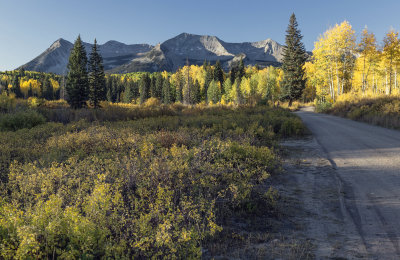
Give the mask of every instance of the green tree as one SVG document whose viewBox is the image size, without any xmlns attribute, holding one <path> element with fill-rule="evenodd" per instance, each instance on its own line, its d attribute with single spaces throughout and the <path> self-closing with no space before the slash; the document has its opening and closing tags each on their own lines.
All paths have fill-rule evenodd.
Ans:
<svg viewBox="0 0 400 260">
<path fill-rule="evenodd" d="M 242 81 L 238 78 L 237 78 L 234 83 L 232 87 L 232 88 L 234 91 L 234 98 L 235 102 L 237 105 L 241 105 L 243 102 L 243 95 L 240 88 L 241 82 Z"/>
<path fill-rule="evenodd" d="M 186 66 L 185 67 L 185 78 L 182 91 L 183 99 L 183 103 L 186 104 L 193 104 L 194 102 L 193 97 L 194 93 L 193 88 L 193 80 L 190 75 L 190 66 L 188 65 Z"/>
<path fill-rule="evenodd" d="M 162 94 L 162 103 L 166 104 L 170 104 L 171 102 L 171 92 L 169 79 L 168 78 L 163 81 Z"/>
<path fill-rule="evenodd" d="M 206 64 L 205 68 L 204 66 L 205 74 L 205 81 L 203 91 L 201 94 L 202 98 L 203 101 L 207 101 L 207 94 L 208 88 L 210 84 L 213 79 L 213 72 L 212 67 L 208 64 Z"/>
<path fill-rule="evenodd" d="M 147 73 L 145 73 L 141 78 L 139 85 L 140 103 L 143 104 L 149 97 L 151 84 L 151 80 L 149 74 Z"/>
<path fill-rule="evenodd" d="M 240 81 L 245 75 L 245 68 L 243 59 L 241 59 L 239 63 L 239 64 L 236 74 L 236 78 L 239 78 Z"/>
<path fill-rule="evenodd" d="M 23 97 L 20 87 L 20 83 L 18 75 L 16 75 L 13 77 L 13 81 L 11 91 L 12 92 L 16 95 L 17 98 L 21 98 Z"/>
<path fill-rule="evenodd" d="M 201 100 L 201 93 L 200 91 L 201 87 L 199 82 L 196 78 L 193 88 L 193 99 L 194 103 L 199 103 Z"/>
<path fill-rule="evenodd" d="M 134 91 L 131 84 L 127 84 L 125 88 L 124 95 L 123 94 L 123 99 L 124 103 L 131 103 L 134 97 Z"/>
<path fill-rule="evenodd" d="M 68 102 L 72 108 L 76 109 L 85 106 L 85 102 L 88 100 L 88 90 L 89 86 L 88 81 L 87 62 L 87 58 L 85 50 L 79 35 L 75 42 L 70 54 L 69 61 L 67 66 L 68 72 L 66 82 L 66 88 L 68 96 Z"/>
<path fill-rule="evenodd" d="M 282 96 L 283 99 L 289 100 L 289 106 L 291 106 L 293 100 L 300 98 L 305 87 L 306 80 L 304 78 L 304 71 L 303 67 L 307 58 L 307 57 L 304 45 L 301 40 L 303 36 L 298 28 L 298 24 L 296 20 L 295 14 L 293 13 L 290 18 L 289 24 L 286 33 L 287 33 L 285 41 L 286 46 L 284 46 L 283 53 L 283 62 L 282 67 L 284 74 Z"/>
<path fill-rule="evenodd" d="M 157 73 L 155 79 L 155 97 L 161 100 L 162 96 L 163 80 L 164 80 L 162 75 L 161 73 Z"/>
<path fill-rule="evenodd" d="M 208 102 L 211 103 L 215 104 L 219 102 L 221 97 L 221 92 L 218 84 L 217 81 L 213 80 L 210 84 L 207 92 Z"/>
<path fill-rule="evenodd" d="M 150 96 L 148 97 L 156 97 L 156 78 L 154 74 L 151 74 L 150 81 Z"/>
<path fill-rule="evenodd" d="M 224 73 L 222 69 L 221 64 L 219 60 L 217 60 L 217 61 L 214 68 L 213 74 L 213 78 L 214 80 L 219 82 L 222 87 L 224 80 Z"/>
<path fill-rule="evenodd" d="M 178 102 L 182 102 L 183 100 L 183 95 L 182 91 L 183 89 L 184 81 L 182 73 L 180 69 L 178 69 L 178 71 L 176 73 L 176 96 L 175 101 Z"/>
<path fill-rule="evenodd" d="M 234 66 L 232 66 L 230 71 L 229 76 L 230 82 L 234 82 L 236 78 L 237 71 L 238 69 L 236 65 Z"/>
<path fill-rule="evenodd" d="M 224 82 L 223 87 L 224 91 L 224 95 L 222 95 L 222 99 L 227 103 L 233 101 L 233 97 L 235 96 L 232 90 L 232 83 L 230 78 L 226 78 L 228 79 Z"/>
<path fill-rule="evenodd" d="M 106 86 L 103 62 L 102 58 L 98 51 L 97 41 L 95 39 L 91 54 L 90 53 L 88 78 L 89 82 L 89 100 L 91 104 L 96 108 L 99 106 L 99 102 L 106 99 L 105 90 Z"/>
<path fill-rule="evenodd" d="M 42 87 L 42 97 L 48 100 L 52 100 L 54 95 L 52 87 L 50 81 L 48 77 L 47 77 L 43 80 Z"/>
</svg>

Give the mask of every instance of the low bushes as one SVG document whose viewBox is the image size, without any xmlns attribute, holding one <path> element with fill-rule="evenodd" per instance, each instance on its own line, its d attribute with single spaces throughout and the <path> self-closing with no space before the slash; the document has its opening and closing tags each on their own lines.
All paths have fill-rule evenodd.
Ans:
<svg viewBox="0 0 400 260">
<path fill-rule="evenodd" d="M 26 128 L 31 128 L 40 124 L 42 124 L 46 122 L 46 120 L 43 115 L 42 115 L 37 112 L 32 110 L 27 110 L 29 111 L 21 111 L 13 113 L 0 115 L 0 131 L 15 131 L 19 129 Z"/>
<path fill-rule="evenodd" d="M 355 120 L 377 125 L 390 128 L 400 129 L 400 97 L 394 96 L 381 96 L 383 97 L 368 98 L 364 98 L 352 101 L 347 100 L 335 103 L 333 107 L 327 111 L 327 113 L 343 117 L 349 118 Z"/>
<path fill-rule="evenodd" d="M 278 138 L 301 134 L 305 130 L 299 119 L 286 110 L 263 107 L 200 107 L 171 106 L 131 109 L 126 113 L 135 113 L 138 119 L 125 121 L 97 120 L 93 122 L 82 120 L 66 124 L 51 122 L 29 129 L 3 132 L 0 138 L 0 145 L 3 149 L 0 158 L 0 258 L 110 258 L 171 258 L 188 259 L 201 257 L 203 244 L 220 232 L 226 220 L 240 212 L 255 214 L 261 206 L 265 212 L 267 203 L 277 203 L 265 190 L 258 187 L 271 175 L 280 171 L 280 161 L 274 149 Z M 106 112 L 117 108 L 108 108 L 99 111 Z"/>
</svg>

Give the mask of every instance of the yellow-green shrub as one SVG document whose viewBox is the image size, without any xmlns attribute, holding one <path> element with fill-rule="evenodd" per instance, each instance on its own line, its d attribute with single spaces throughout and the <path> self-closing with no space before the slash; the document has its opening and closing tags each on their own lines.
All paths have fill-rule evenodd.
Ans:
<svg viewBox="0 0 400 260">
<path fill-rule="evenodd" d="M 201 246 L 205 241 L 219 232 L 225 220 L 238 212 L 257 213 L 257 208 L 274 199 L 273 194 L 258 191 L 257 187 L 280 168 L 279 160 L 273 149 L 279 136 L 295 134 L 300 125 L 291 125 L 297 118 L 285 110 L 262 107 L 243 107 L 239 108 L 219 106 L 212 107 L 175 107 L 170 116 L 149 108 L 129 112 L 139 115 L 137 120 L 112 122 L 100 122 L 90 123 L 83 120 L 64 125 L 57 123 L 48 123 L 14 132 L 5 132 L 0 137 L 0 146 L 5 147 L 0 156 L 1 169 L 0 232 L 0 258 L 20 257 L 51 258 L 178 258 L 183 259 L 200 258 L 202 253 Z M 293 129 L 283 133 L 281 129 Z"/>
</svg>

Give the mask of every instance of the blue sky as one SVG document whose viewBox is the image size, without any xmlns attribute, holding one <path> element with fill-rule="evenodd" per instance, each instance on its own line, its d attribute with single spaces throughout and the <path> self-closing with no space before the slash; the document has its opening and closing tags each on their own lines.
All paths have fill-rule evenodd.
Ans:
<svg viewBox="0 0 400 260">
<path fill-rule="evenodd" d="M 199 34 L 215 35 L 227 42 L 259 41 L 268 38 L 284 43 L 285 32 L 291 12 L 296 14 L 307 50 L 311 50 L 319 35 L 332 26 L 345 20 L 349 21 L 358 34 L 367 25 L 370 30 L 375 33 L 380 42 L 385 33 L 392 28 L 400 30 L 400 1 L 392 0 L 371 1 L 367 0 L 337 0 L 333 1 L 317 0 L 283 0 L 279 1 L 257 0 L 145 0 L 141 1 L 117 0 L 0 0 L 0 71 L 13 69 L 33 59 L 60 37 L 73 42 L 80 33 L 84 41 L 91 42 L 96 38 L 100 44 L 110 40 L 116 40 L 126 43 L 145 43 L 156 44 L 184 32 Z"/>
</svg>

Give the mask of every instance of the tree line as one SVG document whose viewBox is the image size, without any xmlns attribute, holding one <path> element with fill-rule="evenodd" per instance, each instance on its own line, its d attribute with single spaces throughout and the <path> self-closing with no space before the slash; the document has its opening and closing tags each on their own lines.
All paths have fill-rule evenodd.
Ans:
<svg viewBox="0 0 400 260">
<path fill-rule="evenodd" d="M 58 75 L 50 73 L 46 73 L 26 71 L 22 69 L 22 70 L 0 72 L 0 93 L 5 92 L 9 93 L 13 93 L 17 98 L 22 98 L 37 97 L 44 98 L 48 100 L 56 100 L 62 98 L 62 93 L 60 87 L 62 83 L 62 77 Z"/>
</svg>

